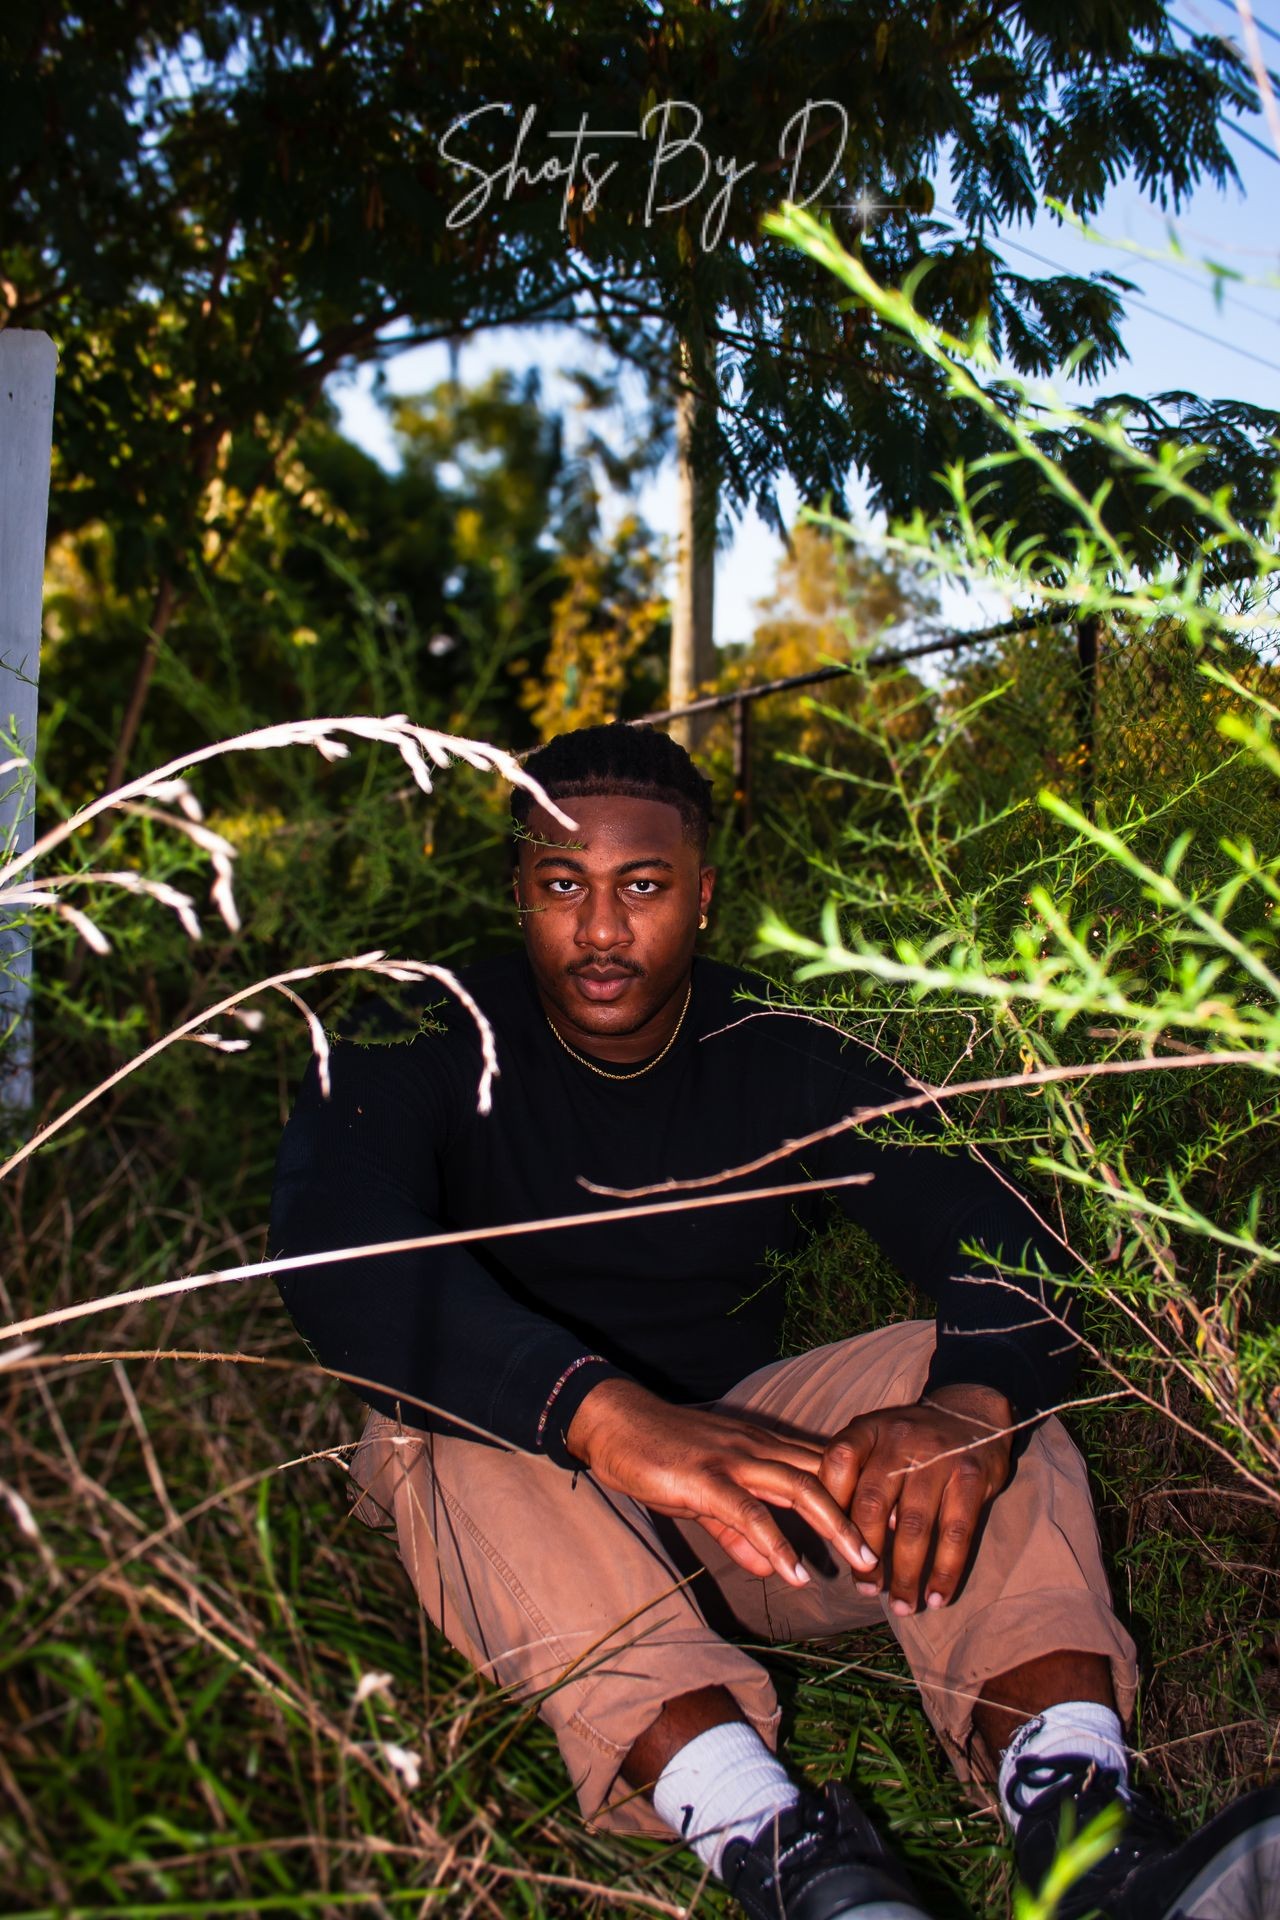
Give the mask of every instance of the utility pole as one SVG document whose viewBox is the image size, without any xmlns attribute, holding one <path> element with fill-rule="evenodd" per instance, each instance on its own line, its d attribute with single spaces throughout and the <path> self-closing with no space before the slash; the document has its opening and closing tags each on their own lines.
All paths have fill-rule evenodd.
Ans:
<svg viewBox="0 0 1280 1920">
<path fill-rule="evenodd" d="M 21 756 L 35 762 L 43 584 L 57 350 L 47 333 L 10 328 L 0 329 L 0 736 L 0 765 Z M 33 1099 L 30 999 L 31 955 L 24 911 L 0 913 L 0 1106 L 27 1111 Z M 34 839 L 34 772 L 21 763 L 0 773 L 0 866 L 29 850 Z"/>
</svg>

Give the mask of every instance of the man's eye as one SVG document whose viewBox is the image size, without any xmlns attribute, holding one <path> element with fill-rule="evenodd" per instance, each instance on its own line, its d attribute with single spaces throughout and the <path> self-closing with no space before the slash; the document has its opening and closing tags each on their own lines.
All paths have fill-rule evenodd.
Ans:
<svg viewBox="0 0 1280 1920">
<path fill-rule="evenodd" d="M 648 890 L 657 891 L 657 884 L 654 880 L 646 878 L 639 878 L 630 883 L 631 891 Z"/>
<path fill-rule="evenodd" d="M 571 879 L 563 877 L 554 879 L 549 882 L 550 889 L 554 892 L 562 887 L 571 890 L 575 888 L 577 883 Z"/>
</svg>

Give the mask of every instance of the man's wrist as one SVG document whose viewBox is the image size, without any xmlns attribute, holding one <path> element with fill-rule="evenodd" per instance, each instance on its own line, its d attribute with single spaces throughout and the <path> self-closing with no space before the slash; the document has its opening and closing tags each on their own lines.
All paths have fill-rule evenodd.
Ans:
<svg viewBox="0 0 1280 1920">
<path fill-rule="evenodd" d="M 572 1455 L 590 1469 L 593 1451 L 599 1448 L 601 1439 L 618 1421 L 626 1421 L 640 1405 L 654 1400 L 655 1396 L 637 1382 L 626 1377 L 612 1376 L 593 1386 L 578 1406 L 565 1433 L 565 1444 Z"/>
<path fill-rule="evenodd" d="M 978 1383 L 954 1382 L 927 1389 L 921 1398 L 921 1404 L 933 1406 L 974 1419 L 996 1431 L 1011 1428 L 1016 1417 L 1012 1403 L 1001 1390 Z"/>
</svg>

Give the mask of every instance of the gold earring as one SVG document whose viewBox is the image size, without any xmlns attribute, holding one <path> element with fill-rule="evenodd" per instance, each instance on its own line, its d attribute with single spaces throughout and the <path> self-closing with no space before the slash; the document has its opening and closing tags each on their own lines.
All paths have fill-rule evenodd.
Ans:
<svg viewBox="0 0 1280 1920">
<path fill-rule="evenodd" d="M 704 911 L 699 918 L 699 930 L 706 930 L 708 926 L 708 916 Z"/>
</svg>

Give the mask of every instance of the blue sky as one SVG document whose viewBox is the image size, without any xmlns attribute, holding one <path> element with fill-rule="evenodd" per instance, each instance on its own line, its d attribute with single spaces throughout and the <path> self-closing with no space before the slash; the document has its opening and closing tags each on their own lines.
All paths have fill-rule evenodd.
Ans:
<svg viewBox="0 0 1280 1920">
<path fill-rule="evenodd" d="M 1103 380 L 1102 389 L 1153 393 L 1181 387 L 1212 397 L 1235 397 L 1280 410 L 1280 160 L 1261 115 L 1248 128 L 1263 149 L 1228 136 L 1240 175 L 1240 186 L 1201 188 L 1173 219 L 1126 182 L 1113 192 L 1095 224 L 1117 246 L 1104 248 L 1059 225 L 1049 213 L 1000 235 L 1009 264 L 1030 277 L 1064 269 L 1086 273 L 1108 267 L 1134 282 L 1140 290 L 1128 299 L 1124 334 L 1130 359 Z M 776 537 L 751 514 L 736 526 L 732 542 L 718 555 L 715 626 L 721 643 L 746 638 L 755 624 L 755 603 L 770 592 L 781 547 Z M 466 348 L 459 359 L 462 379 L 478 381 L 494 368 L 541 368 L 547 401 L 571 400 L 558 375 L 565 365 L 592 365 L 592 348 L 581 336 L 559 329 L 497 332 Z M 378 458 L 393 463 L 395 447 L 366 373 L 333 388 L 345 430 Z M 395 393 L 422 391 L 447 376 L 447 359 L 443 347 L 408 351 L 388 363 L 388 383 Z M 672 535 L 675 515 L 674 474 L 667 470 L 643 489 L 635 503 L 656 532 Z M 1177 0 L 1170 13 L 1197 30 L 1239 31 L 1236 11 L 1223 0 Z M 1268 66 L 1280 69 L 1280 26 L 1280 0 L 1253 0 Z M 979 624 L 995 612 L 956 595 L 943 604 L 956 625 Z M 1212 277 L 1194 263 L 1207 258 L 1246 276 L 1246 284 L 1228 284 L 1215 302 Z M 1123 242 L 1165 254 L 1172 232 L 1187 258 L 1150 260 L 1120 249 Z M 799 502 L 793 491 L 782 496 L 788 521 Z M 939 212 L 947 207 L 945 188 L 939 188 Z"/>
</svg>

